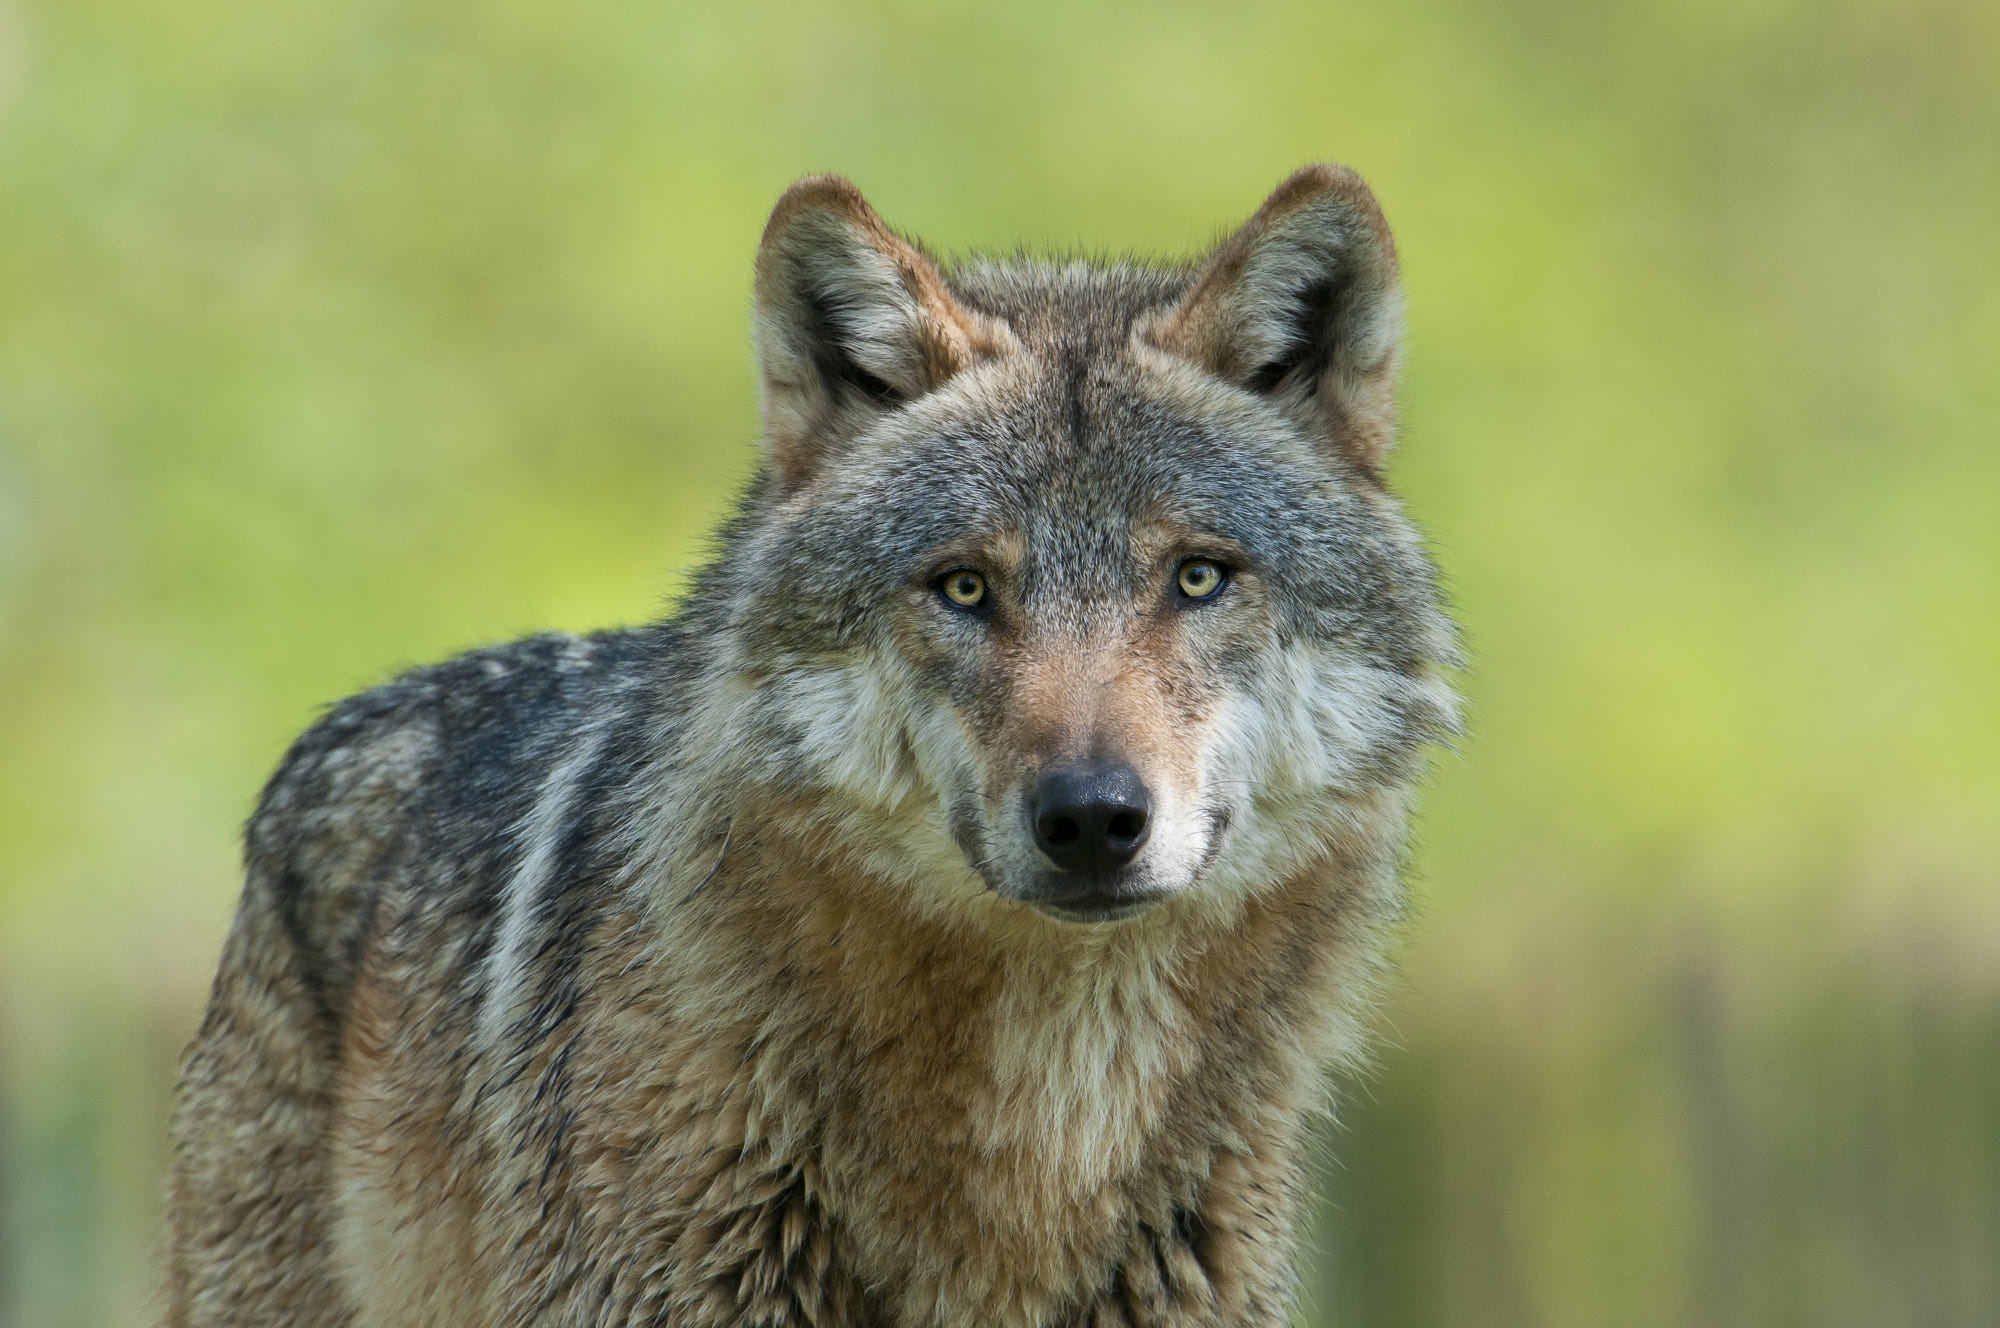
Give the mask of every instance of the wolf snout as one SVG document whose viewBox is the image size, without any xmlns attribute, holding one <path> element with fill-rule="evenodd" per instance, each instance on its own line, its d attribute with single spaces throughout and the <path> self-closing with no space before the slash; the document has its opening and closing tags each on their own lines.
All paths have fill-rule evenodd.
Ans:
<svg viewBox="0 0 2000 1328">
<path fill-rule="evenodd" d="M 1041 852 L 1062 872 L 1084 875 L 1105 875 L 1126 865 L 1136 857 L 1150 833 L 1151 800 L 1148 790 L 1135 771 L 1123 762 L 1093 761 L 1048 772 L 1033 786 L 1031 808 L 1035 840 Z"/>
</svg>

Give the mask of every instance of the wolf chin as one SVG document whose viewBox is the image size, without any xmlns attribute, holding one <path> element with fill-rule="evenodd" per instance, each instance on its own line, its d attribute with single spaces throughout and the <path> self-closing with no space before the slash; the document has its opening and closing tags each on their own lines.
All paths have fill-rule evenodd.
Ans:
<svg viewBox="0 0 2000 1328">
<path fill-rule="evenodd" d="M 1453 731 L 1452 639 L 1420 541 L 1385 485 L 1401 318 L 1395 247 L 1375 199 L 1350 170 L 1316 165 L 1289 177 L 1242 228 L 1198 262 L 939 261 L 890 229 L 844 179 L 804 179 L 778 201 L 757 256 L 755 322 L 763 376 L 764 461 L 689 595 L 667 621 L 585 637 L 544 636 L 457 657 L 338 704 L 290 749 L 247 826 L 247 885 L 177 1091 L 164 1263 L 168 1325 L 1006 1325 L 1284 1324 L 1307 1136 L 1328 1068 L 1359 1054 L 1427 746 Z"/>
</svg>

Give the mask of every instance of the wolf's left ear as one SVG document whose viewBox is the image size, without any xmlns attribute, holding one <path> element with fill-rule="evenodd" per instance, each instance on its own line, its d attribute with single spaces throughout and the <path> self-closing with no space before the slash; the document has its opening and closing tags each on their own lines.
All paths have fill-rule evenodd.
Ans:
<svg viewBox="0 0 2000 1328">
<path fill-rule="evenodd" d="M 778 200 L 764 233 L 756 265 L 756 333 L 762 373 L 766 440 L 774 476 L 785 491 L 803 482 L 827 459 L 883 415 L 930 391 L 996 348 L 1006 329 L 954 301 L 935 263 L 917 247 L 892 232 L 849 181 L 824 174 L 797 182 Z"/>
<path fill-rule="evenodd" d="M 1157 345 L 1287 409 L 1324 442 L 1372 474 L 1394 441 L 1394 391 L 1401 332 L 1401 298 L 1394 242 L 1375 198 L 1356 173 L 1339 165 L 1305 166 L 1283 182 L 1248 222 L 1205 261 L 1187 294 L 1146 330 Z"/>
</svg>

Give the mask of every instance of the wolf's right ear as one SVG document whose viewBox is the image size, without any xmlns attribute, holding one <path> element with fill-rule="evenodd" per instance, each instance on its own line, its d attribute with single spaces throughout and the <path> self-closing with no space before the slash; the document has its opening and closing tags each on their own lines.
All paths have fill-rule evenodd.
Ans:
<svg viewBox="0 0 2000 1328">
<path fill-rule="evenodd" d="M 1372 474 L 1394 439 L 1393 397 L 1401 335 L 1401 298 L 1394 241 L 1375 198 L 1356 172 L 1338 165 L 1305 166 L 1285 180 L 1246 224 L 1208 256 L 1186 295 L 1144 330 L 1155 344 L 1283 408 L 1327 446 Z"/>
<path fill-rule="evenodd" d="M 785 492 L 806 481 L 831 454 L 882 415 L 940 386 L 950 377 L 994 351 L 1006 334 L 1004 327 L 959 305 L 948 292 L 936 264 L 916 246 L 891 232 L 850 181 L 824 174 L 798 181 L 780 198 L 765 229 L 756 265 L 756 335 L 762 374 L 766 442 L 773 475 Z"/>
</svg>

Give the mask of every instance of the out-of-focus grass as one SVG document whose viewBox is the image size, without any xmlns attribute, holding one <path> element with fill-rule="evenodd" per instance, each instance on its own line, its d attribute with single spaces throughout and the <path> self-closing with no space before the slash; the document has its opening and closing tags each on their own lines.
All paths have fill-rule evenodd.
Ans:
<svg viewBox="0 0 2000 1328">
<path fill-rule="evenodd" d="M 519 631 L 644 618 L 673 590 L 752 455 L 748 266 L 765 208 L 793 175 L 838 168 L 936 245 L 1188 249 L 1213 237 L 1303 159 L 1345 159 L 1374 182 L 1401 237 L 1412 310 L 1406 441 L 1396 474 L 1449 572 L 1473 652 L 1473 736 L 1440 766 L 1416 869 L 1422 907 L 1379 1073 L 1351 1090 L 1309 1284 L 1318 1321 L 1345 1324 L 1977 1324 L 1999 1320 L 2000 714 L 1990 662 L 2000 650 L 2000 266 L 1992 242 L 2000 204 L 2000 12 L 1981 0 L 1313 5 L 665 6 L 623 3 L 0 0 L 0 954 L 0 1322 L 58 1326 L 141 1320 L 166 1078 L 198 1007 L 236 886 L 234 831 L 268 765 L 319 704 L 404 664 Z"/>
</svg>

